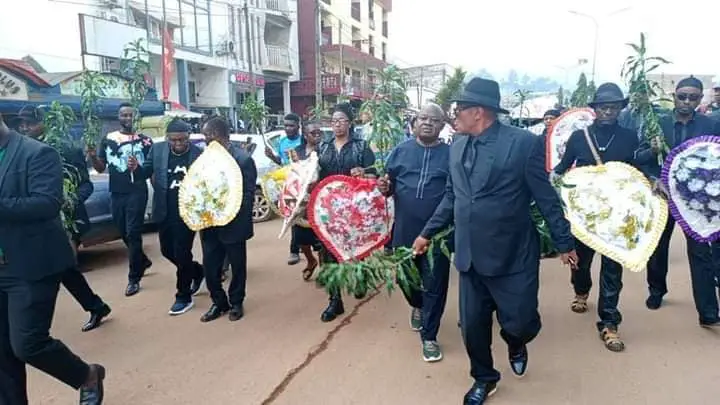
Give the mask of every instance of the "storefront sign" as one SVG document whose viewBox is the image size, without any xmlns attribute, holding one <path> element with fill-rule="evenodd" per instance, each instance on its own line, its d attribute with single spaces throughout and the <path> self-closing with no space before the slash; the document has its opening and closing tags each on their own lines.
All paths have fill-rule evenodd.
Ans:
<svg viewBox="0 0 720 405">
<path fill-rule="evenodd" d="M 251 83 L 251 77 L 250 73 L 237 71 L 230 74 L 230 82 L 237 85 L 241 87 L 250 87 Z M 265 78 L 259 75 L 255 75 L 255 84 L 257 88 L 264 88 L 265 84 Z"/>
<path fill-rule="evenodd" d="M 127 87 L 129 82 L 127 80 L 117 76 L 109 74 L 103 74 L 103 77 L 106 79 L 104 84 L 100 89 L 103 98 L 126 99 L 131 98 Z M 61 95 L 82 96 L 82 76 L 78 75 L 60 84 Z"/>
<path fill-rule="evenodd" d="M 28 100 L 27 85 L 24 80 L 20 79 L 4 70 L 0 69 L 0 100 Z"/>
</svg>

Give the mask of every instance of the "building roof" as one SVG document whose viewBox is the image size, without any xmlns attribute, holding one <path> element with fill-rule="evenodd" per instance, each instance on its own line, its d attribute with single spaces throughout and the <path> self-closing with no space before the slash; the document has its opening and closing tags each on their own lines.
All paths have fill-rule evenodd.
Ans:
<svg viewBox="0 0 720 405">
<path fill-rule="evenodd" d="M 50 87 L 50 84 L 45 81 L 42 77 L 38 75 L 31 65 L 26 62 L 21 60 L 9 59 L 0 59 L 0 68 L 3 68 L 15 74 L 23 77 L 27 79 L 37 85 L 46 87 Z"/>
<path fill-rule="evenodd" d="M 81 71 L 76 71 L 72 72 L 58 72 L 42 73 L 38 75 L 46 80 L 51 86 L 53 86 L 63 82 L 81 74 Z"/>
</svg>

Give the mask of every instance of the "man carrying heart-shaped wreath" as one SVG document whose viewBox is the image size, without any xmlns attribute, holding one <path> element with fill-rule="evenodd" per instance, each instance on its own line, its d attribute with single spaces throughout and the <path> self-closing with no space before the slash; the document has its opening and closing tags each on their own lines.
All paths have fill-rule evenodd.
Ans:
<svg viewBox="0 0 720 405">
<path fill-rule="evenodd" d="M 635 132 L 619 126 L 618 121 L 619 114 L 628 104 L 628 100 L 617 85 L 613 83 L 604 83 L 598 87 L 592 101 L 588 105 L 595 111 L 596 119 L 587 129 L 574 131 L 568 140 L 565 153 L 560 163 L 554 169 L 550 177 L 564 175 L 574 165 L 578 167 L 591 166 L 613 161 L 634 165 L 634 154 L 639 142 Z M 625 346 L 618 334 L 618 327 L 622 320 L 618 307 L 619 299 L 622 288 L 622 265 L 605 256 L 601 256 L 600 289 L 598 301 L 598 315 L 600 319 L 597 324 L 598 331 L 607 349 L 616 352 L 624 351 Z M 577 251 L 579 260 L 577 270 L 572 272 L 571 281 L 576 295 L 571 304 L 571 310 L 576 313 L 585 313 L 588 308 L 587 301 L 592 284 L 591 267 L 595 251 L 576 238 Z"/>
<path fill-rule="evenodd" d="M 560 199 L 549 181 L 545 167 L 544 146 L 538 137 L 527 131 L 499 123 L 497 114 L 509 112 L 501 108 L 498 82 L 474 77 L 455 100 L 456 135 L 450 150 L 448 177 L 445 196 L 413 245 L 416 255 L 427 253 L 430 239 L 454 223 L 455 229 L 455 265 L 460 274 L 459 284 L 461 329 L 471 364 L 470 374 L 476 382 L 463 398 L 466 405 L 481 405 L 496 391 L 500 373 L 494 368 L 491 348 L 493 312 L 497 311 L 502 337 L 508 345 L 508 356 L 513 374 L 519 376 L 525 375 L 528 362 L 527 344 L 535 338 L 542 327 L 538 307 L 540 239 L 530 213 L 530 202 L 535 200 L 549 227 L 553 241 L 564 263 L 571 264 L 577 260 L 569 224 L 564 215 Z"/>
</svg>

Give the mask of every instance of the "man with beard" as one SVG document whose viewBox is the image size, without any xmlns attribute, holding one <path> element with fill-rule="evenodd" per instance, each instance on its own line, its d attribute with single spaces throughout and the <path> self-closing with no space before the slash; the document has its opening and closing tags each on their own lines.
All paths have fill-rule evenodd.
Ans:
<svg viewBox="0 0 720 405">
<path fill-rule="evenodd" d="M 660 117 L 660 123 L 666 144 L 671 150 L 689 139 L 704 135 L 720 135 L 720 123 L 705 115 L 697 113 L 696 110 L 703 97 L 703 85 L 699 79 L 691 76 L 678 82 L 674 96 L 674 114 Z M 713 275 L 713 256 L 718 254 L 718 244 L 698 243 L 690 237 L 686 237 L 692 284 L 695 301 L 700 318 L 700 324 L 704 326 L 719 326 L 716 284 Z M 661 307 L 664 295 L 668 292 L 667 280 L 670 238 L 675 227 L 675 220 L 669 215 L 666 227 L 655 251 L 648 262 L 647 275 L 649 294 L 646 303 L 647 309 L 656 310 Z M 647 175 L 663 195 L 668 195 L 660 179 L 661 169 L 657 161 L 657 155 L 661 153 L 661 143 L 659 139 L 642 142 L 636 154 L 636 160 L 645 170 Z"/>
<path fill-rule="evenodd" d="M 101 143 L 98 151 L 89 147 L 88 154 L 95 170 L 100 174 L 109 168 L 109 186 L 113 219 L 128 249 L 129 259 L 128 283 L 124 296 L 133 296 L 140 291 L 140 281 L 152 263 L 144 253 L 142 243 L 142 233 L 148 196 L 147 180 L 137 168 L 142 166 L 148 155 L 152 144 L 151 138 L 135 132 L 133 127 L 136 110 L 130 103 L 122 103 L 117 116 L 122 129 L 107 134 Z"/>
<path fill-rule="evenodd" d="M 620 88 L 615 83 L 605 83 L 599 86 L 589 106 L 594 109 L 596 116 L 594 123 L 588 128 L 587 133 L 583 130 L 573 132 L 567 142 L 565 153 L 560 163 L 555 167 L 551 176 L 559 176 L 565 174 L 574 164 L 578 167 L 597 165 L 603 162 L 615 161 L 634 164 L 634 154 L 638 146 L 638 140 L 634 131 L 621 127 L 618 123 L 618 116 L 628 103 Z M 614 352 L 624 351 L 625 346 L 618 334 L 618 327 L 623 319 L 618 308 L 619 299 L 622 288 L 622 265 L 602 255 L 600 275 L 600 288 L 598 300 L 598 312 L 599 320 L 597 328 L 606 348 Z M 592 284 L 591 267 L 595 251 L 576 239 L 578 260 L 577 269 L 571 273 L 571 281 L 576 295 L 571 304 L 571 310 L 576 313 L 584 313 L 588 310 L 587 302 Z M 595 151 L 599 157 L 601 162 L 596 161 Z"/>
<path fill-rule="evenodd" d="M 71 232 L 71 239 L 76 255 L 80 242 L 81 235 L 90 229 L 90 221 L 84 204 L 93 192 L 94 188 L 89 176 L 86 163 L 82 149 L 73 146 L 69 140 L 64 140 L 63 144 L 57 146 L 65 168 L 62 173 L 64 177 L 72 176 L 77 186 L 75 208 L 72 218 L 76 227 Z M 62 274 L 61 283 L 82 307 L 85 311 L 90 313 L 90 318 L 82 328 L 83 332 L 90 331 L 100 326 L 102 322 L 110 313 L 111 309 L 92 289 L 76 264 Z M 45 110 L 39 107 L 25 106 L 18 114 L 20 121 L 20 131 L 31 138 L 41 141 L 45 141 L 45 129 L 44 122 Z"/>
<path fill-rule="evenodd" d="M 202 245 L 206 284 L 212 299 L 212 306 L 201 318 L 201 322 L 209 322 L 219 318 L 229 311 L 229 321 L 239 321 L 244 315 L 243 303 L 246 295 L 247 267 L 247 241 L 254 236 L 254 227 L 252 219 L 252 214 L 257 175 L 257 169 L 251 156 L 243 149 L 231 143 L 229 137 L 229 127 L 227 121 L 223 118 L 217 117 L 209 120 L 204 126 L 203 131 L 208 143 L 217 142 L 225 147 L 233 157 L 242 172 L 243 184 L 243 199 L 240 211 L 231 222 L 224 226 L 208 228 L 200 232 Z M 223 264 L 225 257 L 229 258 L 232 277 L 227 295 L 223 288 L 221 277 Z"/>
<path fill-rule="evenodd" d="M 63 202 L 63 166 L 58 152 L 46 144 L 9 130 L 0 116 L 0 405 L 27 405 L 26 363 L 80 391 L 80 405 L 97 405 L 103 402 L 105 370 L 101 365 L 88 365 L 61 342 L 52 338 L 50 333 L 61 277 L 72 267 L 76 266 L 74 252 L 60 218 L 61 207 Z"/>
<path fill-rule="evenodd" d="M 438 105 L 430 104 L 421 109 L 417 116 L 413 117 L 416 137 L 400 144 L 390 153 L 385 166 L 387 174 L 378 180 L 378 188 L 383 194 L 394 197 L 396 214 L 392 236 L 392 247 L 412 246 L 413 242 L 444 197 L 448 173 L 448 164 L 450 147 L 439 139 L 439 135 L 445 124 L 443 111 Z M 403 290 L 406 299 L 412 308 L 410 320 L 410 329 L 420 332 L 423 358 L 426 362 L 440 361 L 443 356 L 437 337 L 447 298 L 450 262 L 438 246 L 433 253 L 415 259 L 415 263 L 421 274 L 422 280 L 422 288 L 409 293 Z"/>
<path fill-rule="evenodd" d="M 190 126 L 177 117 L 169 123 L 166 129 L 166 141 L 154 144 L 148 157 L 142 167 L 143 176 L 151 179 L 154 191 L 153 196 L 153 218 L 159 225 L 159 238 L 162 255 L 176 266 L 176 299 L 169 312 L 172 316 L 184 314 L 194 306 L 192 296 L 198 292 L 204 277 L 202 266 L 193 260 L 192 249 L 196 233 L 189 229 L 180 216 L 179 207 L 179 188 L 192 163 L 198 158 L 202 150 L 190 142 L 189 136 Z"/>
<path fill-rule="evenodd" d="M 286 165 L 291 163 L 290 157 L 290 153 L 302 143 L 302 137 L 300 134 L 300 118 L 297 114 L 289 113 L 284 118 L 284 128 L 286 135 L 279 140 L 277 156 L 271 147 L 266 145 L 265 152 L 266 156 L 278 165 Z M 300 248 L 297 243 L 294 232 L 291 233 L 290 254 L 288 260 L 288 265 L 294 265 L 300 262 Z"/>
<path fill-rule="evenodd" d="M 513 373 L 520 377 L 525 374 L 528 362 L 527 344 L 537 336 L 541 328 L 538 304 L 540 250 L 539 236 L 530 214 L 530 202 L 534 199 L 547 222 L 564 264 L 572 264 L 576 259 L 573 240 L 558 196 L 549 181 L 544 165 L 544 149 L 538 137 L 527 131 L 498 123 L 498 113 L 509 113 L 500 107 L 500 95 L 498 82 L 474 77 L 455 100 L 456 134 L 450 151 L 449 172 L 445 196 L 413 245 L 416 254 L 426 254 L 431 238 L 455 222 L 455 265 L 460 273 L 459 286 L 461 329 L 471 365 L 470 373 L 476 382 L 464 397 L 464 405 L 481 405 L 496 391 L 500 373 L 494 369 L 491 349 L 493 312 L 497 311 L 502 337 L 508 345 L 508 355 Z"/>
</svg>

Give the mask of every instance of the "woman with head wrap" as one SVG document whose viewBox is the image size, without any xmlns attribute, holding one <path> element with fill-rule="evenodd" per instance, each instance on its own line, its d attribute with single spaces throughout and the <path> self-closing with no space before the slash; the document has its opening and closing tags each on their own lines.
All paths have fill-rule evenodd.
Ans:
<svg viewBox="0 0 720 405">
<path fill-rule="evenodd" d="M 354 115 L 349 104 L 345 103 L 335 106 L 331 121 L 334 136 L 330 139 L 321 143 L 318 149 L 319 167 L 320 165 L 319 180 L 332 175 L 342 175 L 358 177 L 366 175 L 376 176 L 377 172 L 373 166 L 375 162 L 375 156 L 368 143 L 361 139 L 353 136 L 354 130 L 353 123 Z M 322 322 L 329 322 L 345 312 L 340 290 L 331 294 L 327 308 L 323 312 L 321 318 Z M 335 263 L 336 260 L 325 246 L 321 253 L 322 263 Z"/>
</svg>

